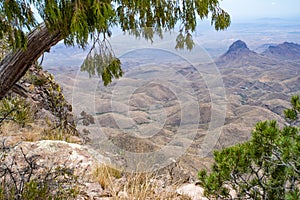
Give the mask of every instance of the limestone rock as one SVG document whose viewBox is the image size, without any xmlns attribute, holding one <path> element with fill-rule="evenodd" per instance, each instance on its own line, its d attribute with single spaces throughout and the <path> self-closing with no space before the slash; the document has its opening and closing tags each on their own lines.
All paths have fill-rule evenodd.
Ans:
<svg viewBox="0 0 300 200">
<path fill-rule="evenodd" d="M 63 141 L 41 140 L 43 141 L 31 142 L 23 142 L 13 147 L 7 148 L 4 146 L 0 149 L 7 149 L 1 155 L 5 152 L 5 159 L 2 161 L 1 166 L 12 166 L 11 169 L 16 171 L 16 175 L 21 168 L 21 170 L 28 165 L 27 161 L 28 159 L 30 163 L 32 159 L 34 159 L 33 166 L 33 170 L 32 177 L 43 177 L 52 170 L 62 169 L 71 173 L 75 178 L 79 191 L 78 199 L 92 199 L 95 197 L 101 196 L 104 191 L 99 183 L 93 181 L 93 175 L 94 171 L 99 164 L 109 162 L 109 159 L 99 156 L 96 158 L 89 153 L 89 148 L 78 144 L 68 143 Z"/>
<path fill-rule="evenodd" d="M 204 189 L 200 187 L 195 185 L 196 184 L 185 184 L 181 186 L 175 191 L 179 194 L 188 196 L 193 200 L 209 200 L 202 194 L 204 193 Z"/>
</svg>

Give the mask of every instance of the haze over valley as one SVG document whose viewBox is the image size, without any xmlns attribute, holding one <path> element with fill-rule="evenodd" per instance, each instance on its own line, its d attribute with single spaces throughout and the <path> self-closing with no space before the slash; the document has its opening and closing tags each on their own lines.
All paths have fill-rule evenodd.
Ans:
<svg viewBox="0 0 300 200">
<path fill-rule="evenodd" d="M 202 49 L 198 56 L 206 56 L 195 66 L 177 54 L 160 48 L 155 48 L 155 44 L 165 40 L 154 41 L 154 46 L 149 48 L 133 50 L 120 56 L 125 75 L 105 88 L 98 77 L 89 78 L 88 72 L 80 72 L 80 66 L 87 53 L 75 48 L 66 48 L 61 45 L 56 46 L 46 57 L 43 64 L 56 78 L 62 86 L 67 97 L 73 104 L 73 110 L 79 119 L 82 111 L 92 115 L 97 123 L 88 125 L 79 120 L 77 125 L 86 139 L 87 143 L 106 156 L 110 157 L 118 167 L 132 169 L 138 163 L 144 162 L 148 157 L 159 157 L 144 164 L 148 167 L 142 170 L 153 170 L 156 165 L 167 166 L 173 157 L 179 164 L 185 173 L 191 173 L 195 175 L 200 168 L 204 168 L 211 163 L 211 150 L 226 147 L 249 139 L 252 129 L 258 121 L 276 119 L 281 126 L 285 123 L 282 111 L 290 106 L 289 100 L 292 95 L 299 94 L 300 88 L 300 45 L 300 28 L 295 28 L 295 22 L 273 26 L 273 20 L 269 30 L 262 19 L 262 24 L 236 24 L 227 34 L 219 33 L 218 37 L 205 31 L 195 36 L 195 41 L 200 43 Z M 132 162 L 132 154 L 143 152 L 146 157 L 141 156 L 136 162 Z M 213 126 L 214 120 L 222 123 Z M 209 83 L 219 83 L 213 86 Z M 63 58 L 56 61 L 56 57 Z M 209 134 L 215 137 L 210 139 Z"/>
</svg>

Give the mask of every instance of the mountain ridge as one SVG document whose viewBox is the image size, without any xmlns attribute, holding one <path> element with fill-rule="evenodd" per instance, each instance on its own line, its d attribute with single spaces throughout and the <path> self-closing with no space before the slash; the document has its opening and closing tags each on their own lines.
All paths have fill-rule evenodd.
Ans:
<svg viewBox="0 0 300 200">
<path fill-rule="evenodd" d="M 292 60 L 297 61 L 295 60 L 300 60 L 300 45 L 296 43 L 288 42 L 284 42 L 284 43 L 276 45 L 272 45 L 267 48 L 263 53 L 262 51 L 262 55 L 275 59 L 282 60 Z"/>
<path fill-rule="evenodd" d="M 286 42 L 279 44 L 273 45 L 268 45 L 267 49 L 262 52 L 263 53 L 258 53 L 248 48 L 247 44 L 241 40 L 237 40 L 231 44 L 226 52 L 215 60 L 216 64 L 221 67 L 235 66 L 248 65 L 255 63 L 259 66 L 265 68 L 266 64 L 270 66 L 275 65 L 279 62 L 292 61 L 292 62 L 300 60 L 300 45 L 296 43 Z"/>
</svg>

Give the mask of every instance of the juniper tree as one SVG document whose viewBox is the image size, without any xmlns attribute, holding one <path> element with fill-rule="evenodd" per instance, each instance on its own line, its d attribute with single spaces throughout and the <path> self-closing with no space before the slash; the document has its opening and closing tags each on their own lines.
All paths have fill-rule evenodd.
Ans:
<svg viewBox="0 0 300 200">
<path fill-rule="evenodd" d="M 300 134 L 299 120 L 298 116 L 300 112 L 300 105 L 299 96 L 293 96 L 291 100 L 292 108 L 286 110 L 284 113 L 288 122 L 281 130 L 275 121 L 258 122 L 252 134 L 250 141 L 232 146 L 219 151 L 214 152 L 214 157 L 215 161 L 209 174 L 205 169 L 199 172 L 200 185 L 205 188 L 205 195 L 211 198 L 222 198 L 229 197 L 229 188 L 235 189 L 240 199 L 281 199 L 298 200 L 300 197 Z"/>
<path fill-rule="evenodd" d="M 178 48 L 185 47 L 192 48 L 191 32 L 195 31 L 197 23 L 197 18 L 203 19 L 211 16 L 211 23 L 217 31 L 227 28 L 230 24 L 230 16 L 219 5 L 219 0 L 108 0 L 12 0 L 8 1 L 0 0 L 0 39 L 7 38 L 9 44 L 13 51 L 2 60 L 0 66 L 0 98 L 1 100 L 10 88 L 24 75 L 27 70 L 42 54 L 63 39 L 66 45 L 77 45 L 82 48 L 86 47 L 90 38 L 97 40 L 100 34 L 104 39 L 111 35 L 111 28 L 115 26 L 119 28 L 124 32 L 128 32 L 147 39 L 151 39 L 153 32 L 139 32 L 140 28 L 151 27 L 156 32 L 161 32 L 171 30 L 178 25 L 180 34 Z M 114 60 L 114 64 L 105 66 L 106 68 L 101 70 L 102 76 L 104 75 L 106 84 L 110 82 L 113 77 L 118 77 L 123 74 L 118 60 Z M 42 19 L 42 23 L 37 22 L 36 15 L 32 12 L 35 7 Z"/>
</svg>

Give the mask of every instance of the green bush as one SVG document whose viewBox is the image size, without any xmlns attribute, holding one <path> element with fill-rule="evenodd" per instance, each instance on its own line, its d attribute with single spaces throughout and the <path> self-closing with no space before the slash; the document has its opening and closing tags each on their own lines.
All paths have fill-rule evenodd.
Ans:
<svg viewBox="0 0 300 200">
<path fill-rule="evenodd" d="M 205 190 L 204 194 L 208 197 L 213 198 L 230 198 L 229 191 L 230 187 L 238 192 L 238 198 L 245 199 L 283 199 L 296 200 L 300 199 L 300 190 L 299 186 L 300 182 L 300 140 L 298 115 L 300 111 L 300 107 L 299 96 L 293 96 L 291 101 L 292 107 L 284 112 L 288 122 L 281 130 L 275 121 L 258 122 L 252 134 L 252 138 L 247 142 L 243 143 L 218 151 L 214 151 L 214 156 L 215 162 L 212 167 L 210 173 L 204 170 L 199 172 L 199 176 L 200 184 Z"/>
<path fill-rule="evenodd" d="M 30 107 L 29 103 L 26 102 L 25 99 L 18 97 L 5 97 L 7 98 L 3 98 L 0 102 L 0 123 L 5 120 L 12 120 L 24 126 L 27 123 L 31 122 L 33 118 L 32 113 L 31 107 Z"/>
</svg>

